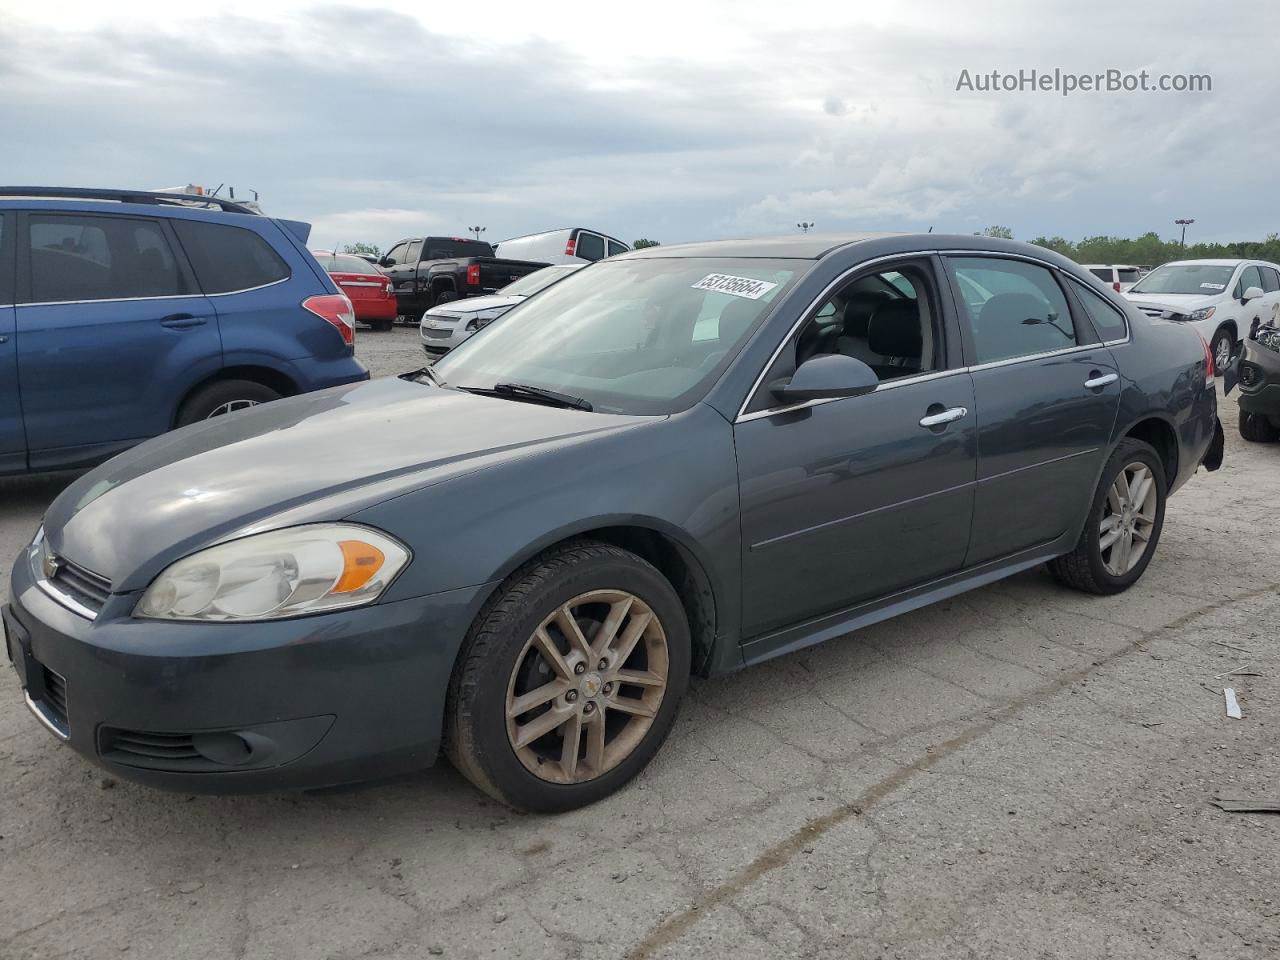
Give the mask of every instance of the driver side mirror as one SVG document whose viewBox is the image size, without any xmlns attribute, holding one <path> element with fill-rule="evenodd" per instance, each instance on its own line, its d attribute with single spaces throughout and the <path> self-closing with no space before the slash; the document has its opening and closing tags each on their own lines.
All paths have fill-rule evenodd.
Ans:
<svg viewBox="0 0 1280 960">
<path fill-rule="evenodd" d="M 383 256 L 378 259 L 377 264 L 382 267 L 389 267 L 393 266 L 395 262 L 388 256 Z"/>
<path fill-rule="evenodd" d="M 800 364 L 792 377 L 776 380 L 770 386 L 770 392 L 785 403 L 796 403 L 819 399 L 828 399 L 860 396 L 874 391 L 881 383 L 875 372 L 863 361 L 843 354 L 826 354 L 812 357 Z"/>
<path fill-rule="evenodd" d="M 1264 291 L 1259 287 L 1255 286 L 1251 286 L 1244 291 L 1241 303 L 1245 304 L 1254 299 L 1260 298 L 1264 295 Z"/>
</svg>

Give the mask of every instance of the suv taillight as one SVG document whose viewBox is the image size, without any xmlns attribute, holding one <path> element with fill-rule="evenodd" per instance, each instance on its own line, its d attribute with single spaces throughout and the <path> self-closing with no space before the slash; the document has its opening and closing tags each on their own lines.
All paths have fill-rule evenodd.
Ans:
<svg viewBox="0 0 1280 960">
<path fill-rule="evenodd" d="M 1216 374 L 1214 356 L 1211 348 L 1207 340 L 1201 336 L 1205 362 L 1205 386 L 1210 387 L 1214 387 Z"/>
<path fill-rule="evenodd" d="M 468 266 L 466 274 L 466 284 L 474 286 L 480 284 L 480 264 L 472 264 Z"/>
<path fill-rule="evenodd" d="M 575 237 L 571 235 L 566 244 L 565 251 L 565 256 L 575 257 L 576 241 Z"/>
<path fill-rule="evenodd" d="M 342 294 L 329 294 L 309 297 L 300 304 L 305 309 L 328 322 L 336 328 L 348 346 L 354 346 L 355 325 L 354 310 L 348 298 Z"/>
<path fill-rule="evenodd" d="M 1119 293 L 1122 292 L 1121 287 L 1121 283 L 1118 281 L 1113 281 L 1112 285 L 1115 292 Z"/>
</svg>

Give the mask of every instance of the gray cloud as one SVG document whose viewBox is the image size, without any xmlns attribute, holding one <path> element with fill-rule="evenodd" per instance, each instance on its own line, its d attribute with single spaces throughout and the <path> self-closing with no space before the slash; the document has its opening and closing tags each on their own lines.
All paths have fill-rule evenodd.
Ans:
<svg viewBox="0 0 1280 960">
<path fill-rule="evenodd" d="M 623 236 L 677 240 L 786 230 L 799 218 L 817 219 L 825 229 L 972 229 L 995 221 L 1013 226 L 1017 235 L 1170 232 L 1174 216 L 1196 215 L 1202 237 L 1242 238 L 1280 229 L 1266 191 L 1280 140 L 1272 104 L 1280 90 L 1259 40 L 1279 25 L 1271 7 L 1214 15 L 1207 31 L 1202 7 L 1176 1 L 1122 14 L 1126 29 L 1098 29 L 1118 16 L 1113 4 L 922 6 L 911 24 L 822 27 L 813 14 L 794 18 L 803 27 L 761 30 L 742 39 L 731 56 L 693 60 L 657 54 L 603 72 L 579 45 L 542 39 L 496 42 L 481 24 L 475 41 L 434 33 L 412 16 L 326 4 L 276 22 L 216 15 L 170 27 L 65 30 L 11 20 L 5 27 L 0 128 L 6 132 L 5 177 L 12 181 L 151 187 L 189 181 L 257 188 L 270 211 L 315 222 L 318 243 L 365 238 L 384 244 L 417 230 L 461 231 L 465 223 L 485 223 L 490 239 L 568 223 L 590 223 Z M 959 71 L 1057 67 L 1080 72 L 1105 69 L 1214 73 L 1214 92 L 1204 95 L 970 94 L 954 90 Z"/>
</svg>

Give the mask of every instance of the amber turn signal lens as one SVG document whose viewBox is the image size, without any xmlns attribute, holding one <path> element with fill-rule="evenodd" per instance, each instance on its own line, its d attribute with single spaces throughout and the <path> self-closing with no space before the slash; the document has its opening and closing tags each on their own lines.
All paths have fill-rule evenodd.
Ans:
<svg viewBox="0 0 1280 960">
<path fill-rule="evenodd" d="M 337 594 L 348 593 L 358 589 L 370 581 L 383 565 L 385 558 L 383 552 L 368 543 L 354 540 L 339 541 L 344 561 L 344 570 L 331 591 Z"/>
</svg>

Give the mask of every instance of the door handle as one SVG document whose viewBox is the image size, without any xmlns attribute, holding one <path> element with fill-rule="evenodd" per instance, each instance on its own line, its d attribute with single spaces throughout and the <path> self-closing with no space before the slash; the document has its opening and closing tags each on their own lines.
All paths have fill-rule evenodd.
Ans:
<svg viewBox="0 0 1280 960">
<path fill-rule="evenodd" d="M 1095 371 L 1091 375 L 1084 383 L 1084 387 L 1088 389 L 1099 389 L 1117 381 L 1119 375 L 1115 373 L 1100 374 Z"/>
<path fill-rule="evenodd" d="M 966 416 L 968 411 L 966 407 L 961 406 L 946 409 L 934 414 L 929 414 L 919 420 L 919 426 L 926 428 L 931 428 L 945 425 L 958 420 Z"/>
<path fill-rule="evenodd" d="M 205 318 L 196 317 L 190 314 L 181 313 L 168 316 L 159 321 L 161 325 L 171 329 L 187 329 L 206 324 Z"/>
</svg>

